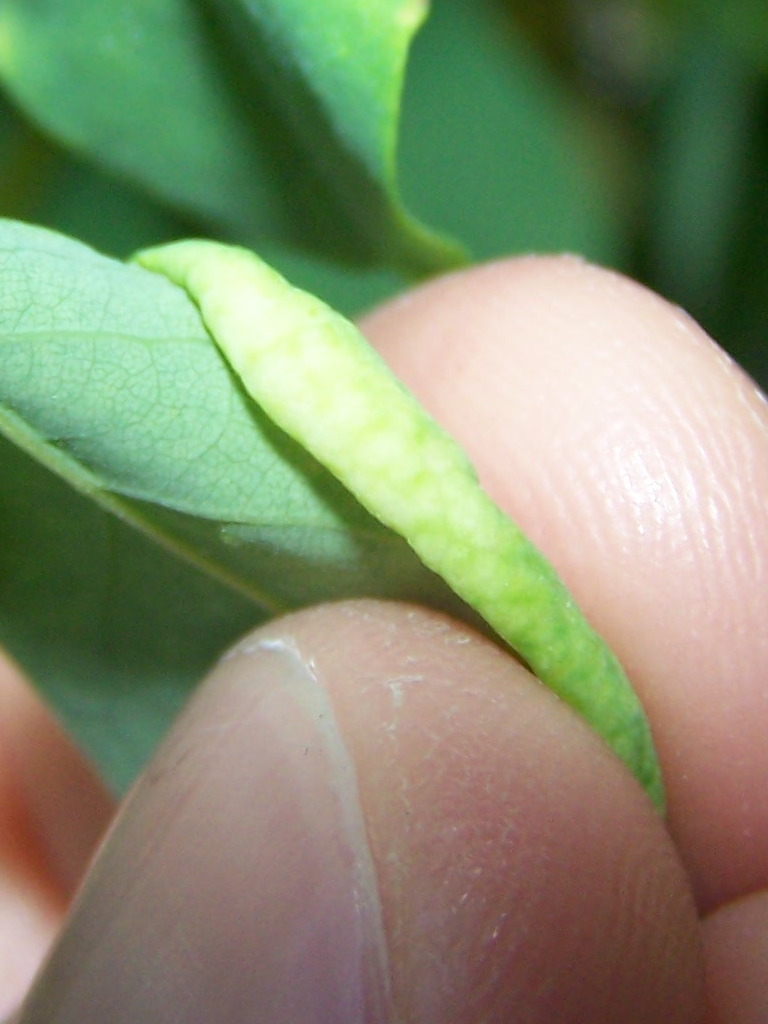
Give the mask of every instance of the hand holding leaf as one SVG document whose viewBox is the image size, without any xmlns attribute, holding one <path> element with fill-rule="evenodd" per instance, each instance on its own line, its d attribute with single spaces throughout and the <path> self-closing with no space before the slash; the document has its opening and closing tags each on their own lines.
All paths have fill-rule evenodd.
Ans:
<svg viewBox="0 0 768 1024">
<path fill-rule="evenodd" d="M 34 296 L 27 278 L 6 311 L 7 358 L 3 360 L 3 431 L 87 494 L 249 596 L 278 607 L 361 593 L 414 598 L 451 607 L 447 593 L 386 527 L 401 533 L 430 569 L 440 574 L 559 694 L 579 709 L 625 760 L 661 806 L 661 787 L 649 732 L 641 708 L 613 657 L 585 622 L 547 562 L 485 496 L 463 454 L 392 377 L 351 325 L 312 297 L 293 289 L 250 253 L 210 243 L 188 242 L 142 254 L 141 262 L 185 285 L 201 308 L 204 323 L 258 404 L 255 408 L 231 378 L 184 293 L 163 278 L 101 258 L 82 246 L 35 229 L 6 225 L 8 241 L 25 247 L 25 267 L 36 253 L 39 296 L 62 290 L 66 300 L 52 307 Z M 329 589 L 317 593 L 318 568 L 334 566 Z M 336 484 L 336 475 L 374 515 L 373 519 Z M 102 393 L 84 389 L 83 378 L 103 384 Z M 287 442 L 272 420 L 308 450 Z M 23 345 L 11 337 L 11 329 L 32 339 Z"/>
</svg>

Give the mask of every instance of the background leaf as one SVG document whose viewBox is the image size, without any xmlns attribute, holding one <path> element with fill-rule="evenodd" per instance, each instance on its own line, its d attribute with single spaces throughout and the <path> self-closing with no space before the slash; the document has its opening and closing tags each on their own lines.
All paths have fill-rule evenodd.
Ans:
<svg viewBox="0 0 768 1024">
<path fill-rule="evenodd" d="M 163 3 L 149 0 L 128 4 L 110 0 L 95 5 L 74 0 L 43 0 L 31 6 L 23 0 L 8 0 L 0 13 L 0 69 L 11 93 L 48 131 L 72 147 L 123 173 L 184 208 L 233 230 L 239 224 L 246 230 L 282 229 L 285 207 L 279 202 L 280 182 L 272 177 L 273 165 L 251 139 L 252 126 L 243 97 L 230 90 L 200 7 L 180 0 Z"/>
<path fill-rule="evenodd" d="M 174 556 L 64 483 L 1 436 L 2 487 L 0 491 L 0 643 L 21 663 L 63 723 L 115 792 L 123 792 L 146 760 L 188 694 L 227 645 L 264 618 L 264 612 L 252 602 Z"/>
<path fill-rule="evenodd" d="M 137 187 L 67 153 L 27 122 L 0 95 L 0 217 L 40 223 L 76 237 L 111 255 L 125 257 L 140 247 L 172 239 L 190 233 L 190 225 Z"/>
<path fill-rule="evenodd" d="M 260 88 L 299 142 L 299 160 L 311 161 L 345 211 L 350 224 L 360 233 L 373 258 L 419 276 L 462 262 L 461 249 L 428 232 L 406 213 L 399 199 L 396 157 L 401 98 L 407 55 L 413 37 L 426 16 L 429 0 L 333 0 L 319 5 L 313 0 L 217 0 L 233 39 Z"/>
<path fill-rule="evenodd" d="M 514 25 L 489 0 L 440 0 L 413 47 L 405 96 L 401 150 L 403 188 L 408 201 L 430 221 L 464 241 L 476 258 L 483 259 L 519 251 L 577 251 L 601 262 L 616 262 L 621 254 L 617 220 L 606 198 L 609 183 L 605 169 L 598 161 L 599 152 L 585 145 L 589 125 L 554 75 L 537 58 Z"/>
<path fill-rule="evenodd" d="M 635 259 L 630 271 L 667 297 L 685 307 L 765 388 L 768 383 L 768 290 L 768 238 L 764 230 L 768 208 L 765 167 L 768 150 L 768 35 L 761 30 L 766 14 L 758 15 L 750 0 L 718 5 L 714 0 L 654 0 L 668 27 L 665 63 L 655 91 L 637 119 L 642 131 L 642 204 L 639 212 Z"/>
<path fill-rule="evenodd" d="M 361 5 L 355 0 L 334 0 L 321 6 L 296 2 L 296 11 L 281 5 L 221 1 L 228 15 L 237 17 L 236 34 L 228 34 L 206 6 L 186 0 L 105 0 L 95 5 L 88 0 L 6 0 L 0 11 L 0 72 L 13 95 L 45 128 L 68 145 L 132 179 L 231 238 L 259 245 L 269 238 L 353 260 L 384 259 L 422 272 L 457 260 L 457 247 L 439 241 L 406 216 L 397 197 L 394 162 L 400 87 L 409 40 L 426 8 L 413 0 Z"/>
<path fill-rule="evenodd" d="M 686 34 L 692 26 L 710 33 L 714 37 L 719 39 L 726 49 L 737 47 L 746 59 L 764 71 L 768 71 L 768 6 L 761 0 L 731 0 L 727 3 L 716 3 L 711 0 L 665 0 L 678 20 L 679 31 Z"/>
<path fill-rule="evenodd" d="M 269 421 L 241 389 L 220 356 L 185 293 L 158 275 L 102 257 L 83 245 L 41 229 L 6 221 L 0 228 L 0 431 L 105 509 L 136 526 L 167 548 L 158 583 L 176 586 L 170 558 L 185 559 L 263 608 L 277 610 L 334 598 L 364 595 L 410 599 L 460 612 L 463 606 L 439 579 L 423 567 L 407 545 L 367 513 L 332 476 Z M 37 560 L 49 560 L 57 542 L 68 548 L 60 520 L 89 518 L 90 526 L 80 524 L 76 544 L 85 544 L 83 530 L 92 531 L 97 558 L 64 563 L 78 578 L 73 645 L 84 657 L 78 670 L 90 709 L 99 698 L 109 706 L 104 721 L 114 718 L 115 686 L 121 704 L 126 665 L 112 677 L 109 663 L 93 657 L 93 648 L 112 650 L 114 621 L 132 600 L 138 602 L 128 621 L 142 621 L 146 611 L 139 584 L 125 584 L 126 564 L 112 581 L 109 560 L 138 545 L 121 534 L 115 549 L 102 512 L 87 513 L 54 487 L 37 537 L 20 541 L 24 518 L 10 490 L 27 503 L 43 485 L 27 466 L 12 462 L 4 475 L 7 509 L 2 519 L 5 551 L 3 614 L 16 605 L 4 631 L 9 648 L 26 664 L 35 631 L 69 587 L 34 584 L 20 604 L 10 594 L 36 575 Z M 66 690 L 48 689 L 54 707 L 65 701 L 64 714 L 78 736 L 78 715 L 68 713 L 77 656 L 51 676 L 68 680 Z M 32 671 L 65 656 L 67 646 L 42 627 L 36 642 L 47 650 L 29 661 Z M 223 600 L 206 583 L 193 586 L 219 609 Z M 137 720 L 156 714 L 166 723 L 168 708 L 153 703 Z M 169 677 L 188 686 L 192 683 L 183 666 Z M 82 739 L 98 759 L 90 723 Z M 179 625 L 172 616 L 163 635 L 172 648 L 170 629 Z M 15 620 L 20 611 L 30 619 L 24 629 Z M 197 668 L 201 652 L 196 648 L 188 659 Z M 137 755 L 129 749 L 124 760 L 135 766 Z M 136 647 L 140 660 L 146 650 L 143 638 Z M 232 621 L 243 620 L 242 601 Z M 149 645 L 157 636 L 149 625 Z M 42 608 L 34 612 L 34 593 Z M 201 649 L 211 651 L 207 636 Z"/>
<path fill-rule="evenodd" d="M 768 8 L 761 0 L 626 0 L 558 0 L 546 5 L 529 5 L 516 0 L 497 0 L 512 23 L 526 34 L 536 64 L 558 80 L 566 105 L 581 112 L 579 125 L 600 157 L 600 187 L 617 221 L 619 248 L 607 262 L 685 307 L 764 387 L 768 386 L 768 195 L 766 165 L 768 158 L 768 34 L 764 31 Z M 551 180 L 542 177 L 538 192 L 548 192 Z"/>
<path fill-rule="evenodd" d="M 681 53 L 657 123 L 658 153 L 649 226 L 653 275 L 665 283 L 665 288 L 684 306 L 711 316 L 722 302 L 728 266 L 743 201 L 751 133 L 757 108 L 759 79 L 751 67 L 709 30 L 686 36 L 686 53 Z"/>
</svg>

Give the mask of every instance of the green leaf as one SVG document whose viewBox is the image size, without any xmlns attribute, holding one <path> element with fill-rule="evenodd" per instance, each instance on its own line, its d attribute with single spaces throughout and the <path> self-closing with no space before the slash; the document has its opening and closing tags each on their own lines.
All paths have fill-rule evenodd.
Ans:
<svg viewBox="0 0 768 1024">
<path fill-rule="evenodd" d="M 115 792 L 123 792 L 139 771 L 194 686 L 226 647 L 265 616 L 252 602 L 193 568 L 98 506 L 0 436 L 0 644 L 22 664 L 57 715 Z"/>
<path fill-rule="evenodd" d="M 6 0 L 0 9 L 0 74 L 19 103 L 53 135 L 234 238 L 262 244 L 266 238 L 354 260 L 387 260 L 422 272 L 457 261 L 457 250 L 426 232 L 404 213 L 397 194 L 394 153 L 402 76 L 409 42 L 426 8 L 420 0 L 360 4 L 359 0 L 256 5 L 240 0 L 221 0 L 217 19 L 203 3 L 186 0 L 101 0 L 97 5 L 88 0 Z"/>
<path fill-rule="evenodd" d="M 375 587 L 381 595 L 404 589 L 413 596 L 426 596 L 434 584 L 400 540 L 371 517 L 302 447 L 288 440 L 248 398 L 213 345 L 196 309 L 183 290 L 155 274 L 102 257 L 84 245 L 41 229 L 6 221 L 0 233 L 1 270 L 6 287 L 0 305 L 0 430 L 97 502 L 134 523 L 273 610 Z"/>
<path fill-rule="evenodd" d="M 115 263 L 80 244 L 43 230 L 7 221 L 0 230 L 0 431 L 97 503 L 252 600 L 277 608 L 360 594 L 406 598 L 472 616 L 455 594 L 467 601 L 554 691 L 581 712 L 663 807 L 663 790 L 648 723 L 618 663 L 588 624 L 548 562 L 484 494 L 465 456 L 409 395 L 348 320 L 288 284 L 250 252 L 210 242 L 180 243 L 140 254 L 141 263 L 159 273 Z M 121 589 L 106 571 L 95 608 L 90 594 L 80 598 L 95 625 L 99 648 L 112 648 L 106 604 Z M 114 714 L 115 693 L 125 689 L 124 674 L 102 677 L 98 688 L 83 668 L 81 688 L 99 695 Z M 177 284 L 189 288 L 217 344 L 235 372 L 223 361 L 186 293 Z M 54 687 L 53 698 L 65 711 L 72 695 Z M 157 722 L 158 705 L 152 702 L 148 725 Z M 56 504 L 46 507 L 46 516 L 56 520 Z M 451 591 L 425 565 L 444 576 Z"/>
<path fill-rule="evenodd" d="M 462 449 L 421 408 L 352 324 L 312 296 L 297 290 L 250 251 L 206 241 L 186 241 L 139 253 L 138 261 L 186 288 L 197 303 L 213 338 L 260 408 L 327 467 L 382 522 L 404 537 L 426 565 L 440 574 L 552 690 L 583 715 L 644 786 L 660 810 L 664 807 L 663 785 L 648 723 L 638 699 L 618 662 L 581 613 L 551 564 L 486 495 Z"/>
<path fill-rule="evenodd" d="M 21 119 L 0 97 L 0 217 L 38 223 L 80 240 L 102 252 L 123 259 L 142 247 L 190 234 L 190 226 L 151 198 L 142 190 L 62 151 Z M 307 290 L 320 295 L 327 303 L 351 316 L 403 290 L 406 282 L 402 276 L 387 268 L 345 265 L 333 261 L 330 254 L 316 255 L 304 250 L 271 243 L 263 245 L 261 251 L 285 276 Z"/>
<path fill-rule="evenodd" d="M 483 259 L 524 251 L 577 251 L 596 261 L 614 263 L 621 256 L 617 213 L 611 206 L 611 178 L 590 145 L 593 130 L 575 101 L 542 58 L 515 31 L 515 24 L 493 0 L 441 0 L 412 47 L 404 100 L 400 152 L 402 189 L 406 200 L 426 219 L 463 241 L 476 258 Z"/>
<path fill-rule="evenodd" d="M 304 149 L 304 158 L 312 160 L 346 210 L 349 220 L 366 234 L 373 255 L 417 273 L 446 268 L 462 260 L 458 247 L 427 231 L 406 213 L 399 199 L 396 157 L 401 100 L 408 49 L 428 10 L 428 0 L 333 0 L 318 5 L 314 0 L 217 0 L 249 65 Z"/>
<path fill-rule="evenodd" d="M 762 0 L 741 0 L 737 1 L 727 4 L 712 4 L 715 28 L 720 27 L 733 39 L 734 44 L 740 47 L 745 57 L 751 60 L 765 74 L 768 70 L 768 8 Z"/>
<path fill-rule="evenodd" d="M 648 263 L 653 286 L 707 323 L 722 304 L 729 264 L 734 254 L 734 243 L 743 215 L 743 204 L 749 172 L 749 156 L 762 118 L 758 103 L 762 84 L 752 66 L 730 47 L 723 45 L 723 34 L 697 25 L 695 31 L 688 32 L 663 99 L 657 105 L 654 188 L 650 194 Z"/>
<path fill-rule="evenodd" d="M 35 198 L 46 178 L 47 148 L 32 129 L 20 119 L 7 103 L 0 98 L 0 179 L 3 189 L 0 193 L 0 216 L 11 217 L 23 217 L 29 214 Z"/>
<path fill-rule="evenodd" d="M 38 0 L 33 6 L 23 0 L 7 0 L 0 9 L 0 71 L 12 95 L 40 124 L 67 145 L 136 180 L 173 203 L 232 229 L 242 218 L 244 230 L 281 230 L 284 212 L 270 164 L 251 140 L 251 124 L 242 98 L 230 88 L 222 67 L 223 59 L 209 39 L 202 10 L 181 0 L 143 0 L 128 4 L 115 0 L 93 4 L 76 0 Z"/>
<path fill-rule="evenodd" d="M 665 0 L 665 4 L 679 20 L 679 27 L 682 35 L 699 33 L 702 29 L 710 31 L 725 49 L 736 48 L 744 58 L 763 73 L 768 72 L 768 7 L 763 0 L 730 0 L 726 3 L 709 0 Z"/>
<path fill-rule="evenodd" d="M 189 225 L 162 208 L 137 187 L 76 159 L 58 147 L 24 120 L 0 97 L 0 217 L 37 222 L 67 234 L 73 235 L 106 252 L 124 258 L 153 238 L 155 244 L 189 233 Z"/>
<path fill-rule="evenodd" d="M 443 583 L 425 569 L 404 542 L 371 517 L 333 477 L 253 406 L 210 340 L 197 311 L 184 292 L 158 275 L 102 257 L 83 245 L 42 229 L 4 221 L 0 232 L 0 432 L 99 505 L 137 527 L 168 550 L 157 558 L 189 560 L 203 577 L 216 578 L 262 608 L 280 609 L 343 596 L 366 595 L 407 598 L 458 611 L 462 606 Z M 31 536 L 24 556 L 23 518 L 16 504 L 15 531 L 5 543 L 21 564 L 3 580 L 3 613 L 10 650 L 19 651 L 12 635 L 18 627 L 14 587 L 28 578 L 38 557 L 51 561 L 50 551 Z M 108 610 L 98 614 L 92 602 L 106 600 L 120 582 L 111 582 L 103 516 L 90 528 L 105 552 L 95 558 L 90 596 L 78 584 L 77 595 L 96 617 L 99 647 L 113 648 L 115 623 Z M 113 672 L 87 653 L 78 671 L 94 717 L 113 718 L 111 709 L 125 685 L 125 672 Z M 36 637 L 41 649 L 32 661 L 27 657 L 35 642 L 27 635 L 18 656 L 34 670 L 65 657 L 55 634 Z M 53 532 L 58 516 L 70 517 L 60 490 L 57 500 L 45 506 L 46 530 Z M 137 581 L 124 601 L 135 601 L 132 623 L 142 622 L 144 599 Z M 13 503 L 38 500 L 6 476 Z M 78 675 L 75 657 L 61 671 L 69 681 Z M 74 699 L 51 689 L 54 706 Z M 137 644 L 140 675 L 147 648 Z M 79 572 L 91 557 L 82 553 L 74 568 Z M 84 740 L 94 750 L 92 721 Z M 68 721 L 78 731 L 77 715 L 67 714 Z M 34 587 L 23 608 L 34 605 Z M 193 587 L 208 593 L 211 582 Z M 135 765 L 137 757 L 129 752 L 124 759 Z M 160 579 L 175 575 L 166 567 Z M 216 641 L 223 634 L 217 619 Z M 190 569 L 177 572 L 189 580 Z M 167 706 L 159 714 L 166 724 Z"/>
</svg>

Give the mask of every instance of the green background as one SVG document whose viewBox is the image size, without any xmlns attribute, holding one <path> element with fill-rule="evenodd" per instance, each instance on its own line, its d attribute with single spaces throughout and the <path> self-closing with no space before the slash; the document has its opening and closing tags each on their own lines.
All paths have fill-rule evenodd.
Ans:
<svg viewBox="0 0 768 1024">
<path fill-rule="evenodd" d="M 768 309 L 768 17 L 763 0 L 591 0 L 529 4 L 516 0 L 435 0 L 430 18 L 416 38 L 407 73 L 399 157 L 401 187 L 408 208 L 431 227 L 452 233 L 478 259 L 504 253 L 574 250 L 633 275 L 685 307 L 762 382 L 768 379 L 765 338 Z M 187 203 L 159 201 L 155 189 L 134 183 L 142 174 L 121 172 L 64 130 L 40 131 L 40 110 L 22 100 L 11 82 L 0 110 L 0 214 L 59 228 L 111 254 L 125 255 L 137 247 L 191 233 L 237 235 L 273 257 L 299 281 L 350 313 L 403 286 L 404 277 L 381 260 L 342 266 L 329 251 L 328 233 L 354 234 L 344 226 L 326 224 L 306 182 L 280 182 L 280 168 L 262 155 L 262 175 L 239 205 L 253 210 L 261 203 L 271 209 L 272 229 L 260 233 L 257 215 L 238 218 L 238 209 L 221 212 L 210 199 Z M 208 16 L 212 3 L 181 3 L 186 18 Z M 233 78 L 241 74 L 242 56 L 224 43 Z M 274 194 L 298 186 L 278 215 Z M 45 4 L 15 0 L 39 19 Z M 167 120 L 187 120 L 186 111 L 167 107 Z M 88 16 L 111 5 L 79 3 Z M 144 135 L 144 160 L 149 161 L 155 139 Z M 239 169 L 230 168 L 233 190 L 240 187 Z M 71 88 L 59 98 L 64 105 L 73 101 Z M 141 126 L 141 112 L 133 109 L 130 120 Z M 73 0 L 58 4 L 62 19 Z M 188 174 L 181 162 L 174 177 Z M 306 240 L 319 230 L 319 244 Z M 221 166 L 209 172 L 220 180 Z"/>
</svg>

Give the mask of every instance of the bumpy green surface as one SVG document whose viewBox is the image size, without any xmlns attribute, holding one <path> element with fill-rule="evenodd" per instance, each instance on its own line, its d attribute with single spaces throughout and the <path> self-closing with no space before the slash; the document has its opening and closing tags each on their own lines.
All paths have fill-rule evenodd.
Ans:
<svg viewBox="0 0 768 1024">
<path fill-rule="evenodd" d="M 204 241 L 187 241 L 140 253 L 137 261 L 185 288 L 199 307 L 208 329 L 248 391 L 269 417 L 334 473 L 370 512 L 405 538 L 428 567 L 441 575 L 530 666 L 540 679 L 583 715 L 637 777 L 660 810 L 664 803 L 662 781 L 650 731 L 641 706 L 616 659 L 586 621 L 550 564 L 484 493 L 466 456 L 393 376 L 351 323 L 311 296 L 294 288 L 249 251 Z"/>
</svg>

